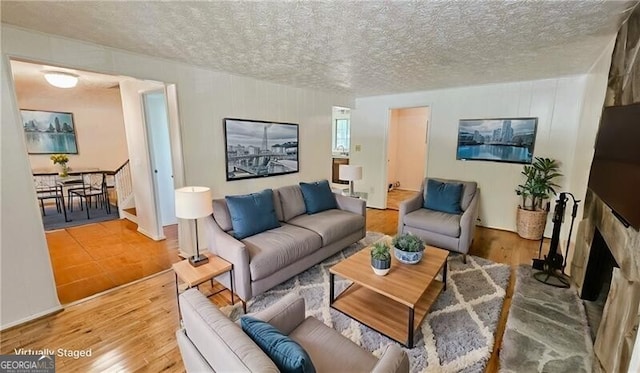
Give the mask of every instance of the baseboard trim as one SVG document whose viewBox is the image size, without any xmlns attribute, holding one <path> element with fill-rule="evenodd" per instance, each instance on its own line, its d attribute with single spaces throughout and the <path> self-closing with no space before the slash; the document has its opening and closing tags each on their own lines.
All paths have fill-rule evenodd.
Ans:
<svg viewBox="0 0 640 373">
<path fill-rule="evenodd" d="M 64 307 L 60 305 L 35 314 L 15 321 L 9 323 L 4 325 L 0 326 L 0 331 L 6 331 L 9 329 L 19 326 L 28 322 L 36 321 L 43 318 L 60 312 L 64 310 Z"/>
<path fill-rule="evenodd" d="M 138 227 L 137 231 L 146 236 L 156 241 L 158 241 L 166 239 L 166 236 L 162 235 L 157 236 L 153 234 L 152 234 L 139 226 Z"/>
</svg>

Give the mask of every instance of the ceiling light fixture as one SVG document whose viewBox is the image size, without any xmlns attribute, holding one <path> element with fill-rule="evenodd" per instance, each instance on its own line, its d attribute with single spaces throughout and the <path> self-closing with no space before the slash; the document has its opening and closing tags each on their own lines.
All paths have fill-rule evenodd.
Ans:
<svg viewBox="0 0 640 373">
<path fill-rule="evenodd" d="M 44 76 L 48 83 L 55 87 L 62 88 L 72 88 L 76 86 L 78 81 L 78 76 L 74 74 L 63 72 L 45 72 Z"/>
</svg>

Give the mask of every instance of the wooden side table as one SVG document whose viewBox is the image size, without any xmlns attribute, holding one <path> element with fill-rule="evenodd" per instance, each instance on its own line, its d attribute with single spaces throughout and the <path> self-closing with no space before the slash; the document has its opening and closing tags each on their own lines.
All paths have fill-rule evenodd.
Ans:
<svg viewBox="0 0 640 373">
<path fill-rule="evenodd" d="M 175 275 L 176 295 L 178 306 L 178 310 L 181 321 L 181 313 L 179 303 L 179 294 L 178 279 L 187 285 L 187 289 L 196 287 L 210 280 L 213 286 L 213 279 L 221 274 L 230 273 L 231 299 L 231 305 L 235 305 L 234 293 L 235 295 L 234 282 L 234 276 L 233 265 L 216 255 L 209 253 L 204 254 L 209 258 L 209 262 L 203 265 L 197 267 L 193 267 L 188 260 L 181 261 L 172 265 Z M 245 302 L 241 300 L 244 310 L 246 306 Z M 220 291 L 208 295 L 209 297 L 219 293 Z"/>
</svg>

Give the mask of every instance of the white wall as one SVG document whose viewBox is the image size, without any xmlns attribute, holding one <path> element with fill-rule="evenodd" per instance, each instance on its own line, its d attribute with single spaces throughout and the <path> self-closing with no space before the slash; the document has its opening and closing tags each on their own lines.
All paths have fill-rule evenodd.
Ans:
<svg viewBox="0 0 640 373">
<path fill-rule="evenodd" d="M 27 86 L 16 83 L 16 92 L 19 108 L 24 109 L 69 112 L 73 113 L 78 149 L 78 154 L 69 154 L 69 161 L 68 165 L 71 169 L 94 168 L 105 170 L 115 170 L 125 162 L 128 158 L 120 92 L 117 88 L 109 89 L 105 88 L 89 90 L 80 95 L 76 94 L 68 89 L 50 88 L 56 90 L 55 95 L 49 94 L 42 95 Z M 58 170 L 53 165 L 49 154 L 33 154 L 28 157 L 33 170 Z"/>
<path fill-rule="evenodd" d="M 331 106 L 353 107 L 353 100 L 349 96 L 296 88 L 198 68 L 188 65 L 132 53 L 46 34 L 27 31 L 2 24 L 2 54 L 53 64 L 176 84 L 180 115 L 186 184 L 210 186 L 214 196 L 249 192 L 291 184 L 303 180 L 329 179 L 331 172 Z M 51 289 L 55 298 L 52 275 L 42 283 L 31 279 L 34 275 L 27 265 L 39 270 L 50 265 L 39 219 L 39 213 L 31 183 L 26 151 L 11 151 L 11 169 L 23 166 L 24 172 L 11 175 L 11 188 L 5 193 L 3 184 L 3 201 L 11 201 L 12 223 L 8 232 L 2 225 L 2 247 L 3 269 L 5 255 L 12 260 L 5 265 L 14 265 L 22 271 L 20 275 L 6 277 L 3 270 L 1 297 L 3 305 L 2 325 L 33 316 L 48 308 L 40 304 L 27 308 L 21 298 L 25 294 L 42 295 L 43 289 Z M 284 176 L 229 182 L 225 181 L 224 141 L 222 120 L 224 116 L 300 123 L 300 172 Z M 17 131 L 19 127 L 15 103 L 5 102 L 5 96 L 14 94 L 4 82 L 2 86 L 3 106 L 3 142 L 23 144 L 22 134 Z M 41 236 L 36 242 L 29 242 L 31 249 L 25 250 L 24 238 L 12 236 L 10 232 L 32 232 L 26 235 Z M 20 283 L 20 293 L 9 289 L 8 281 L 12 285 Z M 5 135 L 4 126 L 16 127 Z M 5 250 L 14 250 L 11 255 L 5 254 Z M 3 177 L 6 162 L 3 156 Z M 3 215 L 6 205 L 2 203 Z"/>
<path fill-rule="evenodd" d="M 538 128 L 534 155 L 559 159 L 564 177 L 559 180 L 560 190 L 566 190 L 572 177 L 577 170 L 574 166 L 574 156 L 587 77 L 583 75 L 553 79 L 467 87 L 356 99 L 356 105 L 352 113 L 352 142 L 362 145 L 362 151 L 353 153 L 351 157 L 354 163 L 362 164 L 367 171 L 360 188 L 369 193 L 368 206 L 384 208 L 386 172 L 385 168 L 387 128 L 390 108 L 429 106 L 431 110 L 427 163 L 427 175 L 433 177 L 451 178 L 477 181 L 481 190 L 480 213 L 481 225 L 500 229 L 515 230 L 515 218 L 518 199 L 514 191 L 521 179 L 522 165 L 479 161 L 457 161 L 455 156 L 459 118 L 538 117 Z"/>
<path fill-rule="evenodd" d="M 13 90 L 11 77 L 6 56 L 2 56 L 0 77 L 2 93 L 0 149 L 1 170 L 0 177 L 0 225 L 1 229 L 0 240 L 0 330 L 5 328 L 60 309 L 55 286 L 54 279 L 38 206 L 20 120 Z"/>
</svg>

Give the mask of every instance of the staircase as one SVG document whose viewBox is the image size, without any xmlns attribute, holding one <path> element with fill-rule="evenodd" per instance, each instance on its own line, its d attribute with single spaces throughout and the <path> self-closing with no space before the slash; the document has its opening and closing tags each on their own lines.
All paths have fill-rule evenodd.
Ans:
<svg viewBox="0 0 640 373">
<path fill-rule="evenodd" d="M 125 218 L 137 224 L 137 218 L 131 178 L 131 174 L 129 160 L 128 160 L 114 172 L 115 186 L 117 194 L 117 203 L 120 217 Z"/>
</svg>

